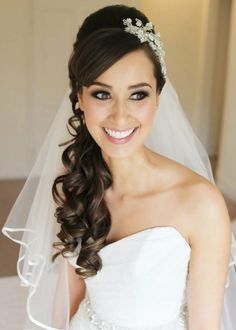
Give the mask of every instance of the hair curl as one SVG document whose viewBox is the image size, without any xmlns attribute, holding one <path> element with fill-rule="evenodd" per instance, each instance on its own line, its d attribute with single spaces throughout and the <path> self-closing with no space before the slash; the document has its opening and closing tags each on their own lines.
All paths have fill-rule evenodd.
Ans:
<svg viewBox="0 0 236 330">
<path fill-rule="evenodd" d="M 112 185 L 112 176 L 108 166 L 102 156 L 100 148 L 89 133 L 84 118 L 84 114 L 79 107 L 77 94 L 81 92 L 83 87 L 91 85 L 93 81 L 127 53 L 140 49 L 144 50 L 151 60 L 154 66 L 154 73 L 157 83 L 157 92 L 160 93 L 165 83 L 160 64 L 157 57 L 147 42 L 141 44 L 137 37 L 124 31 L 123 19 L 129 17 L 133 19 L 138 18 L 145 24 L 149 21 L 146 16 L 135 8 L 122 5 L 114 5 L 105 7 L 89 15 L 84 21 L 78 32 L 68 64 L 71 91 L 70 98 L 74 115 L 68 119 L 68 124 L 75 131 L 69 133 L 73 136 L 72 143 L 62 152 L 62 161 L 67 173 L 57 177 L 53 183 L 52 192 L 54 200 L 59 205 L 56 209 L 55 215 L 61 226 L 60 232 L 56 235 L 61 241 L 53 243 L 53 247 L 62 246 L 61 250 L 53 256 L 53 261 L 61 253 L 65 258 L 67 253 L 74 252 L 79 242 L 81 242 L 81 248 L 77 256 L 77 266 L 76 272 L 82 279 L 95 275 L 102 266 L 102 261 L 97 252 L 106 245 L 106 239 L 111 226 L 111 215 L 105 202 L 104 197 L 105 190 Z M 57 185 L 61 185 L 62 191 L 58 190 Z"/>
</svg>

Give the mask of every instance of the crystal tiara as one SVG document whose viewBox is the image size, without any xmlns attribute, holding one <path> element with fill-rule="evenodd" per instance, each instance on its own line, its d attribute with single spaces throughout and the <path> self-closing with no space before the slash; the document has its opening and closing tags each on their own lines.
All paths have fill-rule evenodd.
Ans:
<svg viewBox="0 0 236 330">
<path fill-rule="evenodd" d="M 166 80 L 167 76 L 167 71 L 165 62 L 164 57 L 165 57 L 165 53 L 163 45 L 163 43 L 160 39 L 160 34 L 159 32 L 155 34 L 152 30 L 153 29 L 153 25 L 150 21 L 144 26 L 141 20 L 136 18 L 135 17 L 136 22 L 136 26 L 132 24 L 132 19 L 130 18 L 125 18 L 127 19 L 123 19 L 123 23 L 126 27 L 125 26 L 125 31 L 135 35 L 140 39 L 141 43 L 145 42 L 147 41 L 157 56 L 161 65 L 163 75 Z"/>
</svg>

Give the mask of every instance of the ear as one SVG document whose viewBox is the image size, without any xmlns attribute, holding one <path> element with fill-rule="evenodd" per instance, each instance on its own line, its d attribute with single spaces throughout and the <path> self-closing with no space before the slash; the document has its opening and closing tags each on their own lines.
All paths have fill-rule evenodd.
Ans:
<svg viewBox="0 0 236 330">
<path fill-rule="evenodd" d="M 156 93 L 156 103 L 157 109 L 159 106 L 160 98 L 160 94 L 158 93 Z"/>
<path fill-rule="evenodd" d="M 82 112 L 83 110 L 83 101 L 82 94 L 78 92 L 77 91 L 77 95 L 79 106 L 81 110 Z"/>
</svg>

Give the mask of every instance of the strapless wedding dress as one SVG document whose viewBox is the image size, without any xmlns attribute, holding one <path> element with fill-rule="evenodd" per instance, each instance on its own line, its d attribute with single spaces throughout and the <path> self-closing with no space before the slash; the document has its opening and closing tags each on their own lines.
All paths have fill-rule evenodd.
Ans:
<svg viewBox="0 0 236 330">
<path fill-rule="evenodd" d="M 158 330 L 188 330 L 187 319 L 187 305 L 186 292 L 188 276 L 188 269 L 191 247 L 175 227 L 168 226 L 166 227 L 152 227 L 125 237 L 102 248 L 99 252 L 103 264 L 102 268 L 95 276 L 85 279 L 86 287 L 86 294 L 79 307 L 70 322 L 70 330 L 94 330 L 98 329 L 109 330 L 124 330 L 128 329 L 139 330 L 149 329 Z M 69 262 L 75 266 L 76 258 L 71 257 Z"/>
</svg>

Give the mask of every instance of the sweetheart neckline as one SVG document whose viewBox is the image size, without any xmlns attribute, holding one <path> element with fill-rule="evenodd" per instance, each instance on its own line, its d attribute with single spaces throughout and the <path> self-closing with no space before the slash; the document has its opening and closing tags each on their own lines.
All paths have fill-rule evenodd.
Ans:
<svg viewBox="0 0 236 330">
<path fill-rule="evenodd" d="M 146 232 L 156 230 L 161 232 L 162 229 L 169 229 L 174 230 L 174 232 L 178 234 L 181 239 L 185 242 L 189 249 L 190 248 L 191 250 L 191 247 L 189 243 L 180 232 L 176 227 L 172 226 L 155 226 L 153 227 L 146 228 L 144 229 L 139 231 L 123 237 L 102 247 L 100 250 L 101 251 L 109 247 L 111 247 L 120 243 L 128 239 L 136 236 Z"/>
</svg>

